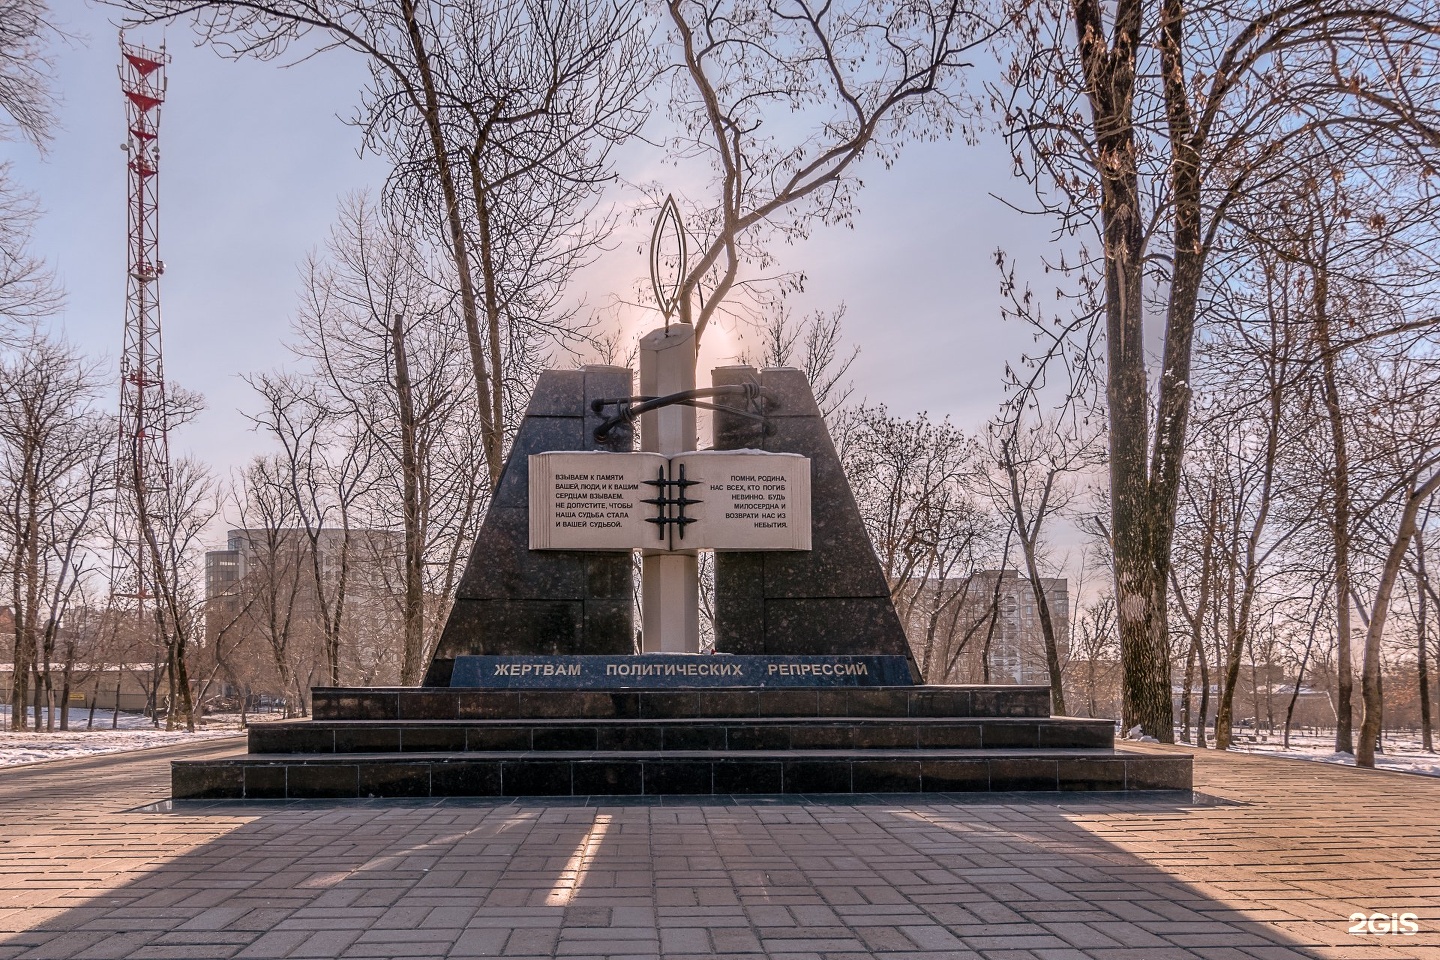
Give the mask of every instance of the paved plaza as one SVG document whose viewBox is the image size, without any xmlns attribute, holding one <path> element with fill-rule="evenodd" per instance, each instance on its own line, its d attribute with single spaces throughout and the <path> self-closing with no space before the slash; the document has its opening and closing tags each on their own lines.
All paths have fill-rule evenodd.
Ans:
<svg viewBox="0 0 1440 960">
<path fill-rule="evenodd" d="M 208 958 L 443 957 L 890 960 L 1139 960 L 1315 957 L 1440 958 L 1440 783 L 1438 779 L 1288 760 L 1195 752 L 1198 798 L 1029 800 L 1012 796 L 944 804 L 927 797 L 676 802 L 647 805 L 515 802 L 217 804 L 145 809 L 168 795 L 169 759 L 220 756 L 242 749 L 239 740 L 16 768 L 0 773 L 0 958 Z M 1417 913 L 1416 935 L 1347 933 L 1355 912 Z"/>
</svg>

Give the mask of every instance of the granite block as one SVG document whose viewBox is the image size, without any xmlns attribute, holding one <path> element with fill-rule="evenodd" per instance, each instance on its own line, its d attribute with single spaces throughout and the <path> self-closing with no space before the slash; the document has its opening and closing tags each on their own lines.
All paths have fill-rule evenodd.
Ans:
<svg viewBox="0 0 1440 960">
<path fill-rule="evenodd" d="M 398 720 L 398 703 L 399 691 L 379 691 L 347 692 L 336 690 L 327 690 L 314 694 L 312 702 L 312 715 L 315 720 Z"/>
<path fill-rule="evenodd" d="M 467 731 L 465 727 L 436 726 L 428 725 L 407 725 L 401 728 L 401 750 L 411 752 L 455 752 L 467 750 Z"/>
<path fill-rule="evenodd" d="M 989 762 L 983 759 L 965 760 L 948 760 L 927 759 L 921 761 L 922 779 L 921 789 L 925 792 L 985 792 L 990 789 Z"/>
<path fill-rule="evenodd" d="M 747 761 L 726 758 L 714 764 L 714 792 L 718 794 L 778 794 L 783 792 L 783 764 L 779 761 Z"/>
<path fill-rule="evenodd" d="M 287 767 L 281 763 L 269 765 L 246 765 L 244 769 L 244 795 L 246 799 L 281 799 L 286 797 L 287 781 Z"/>
<path fill-rule="evenodd" d="M 594 449 L 594 443 L 585 436 L 582 418 L 575 416 L 561 417 L 528 417 L 523 421 L 510 450 L 500 482 L 492 501 L 492 507 L 528 506 L 529 455 L 550 451 Z M 485 534 L 483 528 L 476 545 L 484 541 Z"/>
<path fill-rule="evenodd" d="M 740 725 L 728 726 L 725 731 L 725 749 L 736 751 L 782 751 L 792 749 L 791 726 L 767 724 L 765 725 Z"/>
<path fill-rule="evenodd" d="M 546 371 L 537 382 L 525 411 L 525 417 L 581 417 L 585 402 L 585 369 L 557 369 Z"/>
<path fill-rule="evenodd" d="M 532 749 L 539 751 L 575 750 L 592 751 L 597 749 L 597 730 L 593 727 L 578 727 L 535 727 L 531 734 Z"/>
<path fill-rule="evenodd" d="M 474 600 L 456 598 L 439 645 L 451 659 L 458 655 L 509 654 L 575 654 L 588 652 L 584 647 L 584 600 Z"/>
<path fill-rule="evenodd" d="M 717 564 L 715 572 L 715 587 L 717 594 L 722 594 L 732 600 L 743 598 L 764 598 L 764 587 L 765 555 L 761 553 L 724 551 L 716 555 L 725 561 Z"/>
<path fill-rule="evenodd" d="M 471 751 L 526 751 L 532 748 L 530 726 L 510 725 L 481 726 L 467 728 L 465 749 Z"/>
<path fill-rule="evenodd" d="M 395 752 L 401 750 L 401 729 L 397 726 L 374 727 L 370 726 L 338 727 L 334 730 L 335 752 L 340 753 L 373 752 Z"/>
<path fill-rule="evenodd" d="M 520 693 L 514 691 L 462 690 L 457 693 L 457 719 L 511 719 L 520 716 Z"/>
<path fill-rule="evenodd" d="M 430 771 L 432 766 L 427 763 L 360 763 L 358 767 L 358 796 L 365 797 L 397 798 L 418 797 L 429 797 L 431 793 Z"/>
<path fill-rule="evenodd" d="M 454 720 L 458 714 L 458 699 L 455 693 L 443 689 L 423 688 L 422 689 L 401 691 L 398 700 L 398 708 L 399 720 Z"/>
<path fill-rule="evenodd" d="M 586 553 L 581 555 L 584 561 L 585 573 L 585 598 L 592 600 L 617 600 L 633 604 L 633 579 L 634 569 L 631 555 L 627 553 Z"/>
<path fill-rule="evenodd" d="M 918 733 L 915 725 L 908 723 L 887 723 L 883 724 L 861 724 L 855 726 L 853 735 L 854 745 L 857 749 L 903 749 L 914 750 L 918 745 Z"/>
<path fill-rule="evenodd" d="M 597 730 L 597 749 L 603 751 L 636 751 L 657 752 L 661 750 L 663 745 L 663 728 L 658 726 L 639 726 L 630 724 L 601 726 Z"/>
<path fill-rule="evenodd" d="M 708 761 L 662 760 L 644 760 L 643 765 L 643 792 L 647 795 L 708 795 L 713 793 L 712 763 Z"/>
<path fill-rule="evenodd" d="M 662 749 L 666 751 L 711 750 L 726 750 L 726 731 L 724 727 L 716 725 L 685 724 L 663 726 Z"/>
<path fill-rule="evenodd" d="M 172 762 L 172 784 L 171 795 L 173 799 L 215 799 L 242 798 L 245 794 L 245 768 L 237 764 L 209 764 Z"/>
<path fill-rule="evenodd" d="M 853 749 L 856 745 L 857 725 L 852 723 L 829 723 L 825 724 L 796 724 L 791 728 L 790 745 L 795 750 L 821 749 Z"/>
<path fill-rule="evenodd" d="M 855 793 L 904 793 L 921 791 L 921 760 L 880 760 L 856 759 L 851 764 L 852 788 Z"/>
<path fill-rule="evenodd" d="M 1061 722 L 1045 720 L 1038 723 L 1038 745 L 1043 748 L 1047 747 L 1108 748 L 1114 747 L 1114 724 L 1107 721 L 1103 723 L 1084 723 L 1076 721 Z"/>
<path fill-rule="evenodd" d="M 905 688 L 883 688 L 881 689 L 851 689 L 846 691 L 846 707 L 847 715 L 857 717 L 886 717 L 903 718 L 908 716 L 909 690 Z"/>
<path fill-rule="evenodd" d="M 247 737 L 249 753 L 334 753 L 336 748 L 333 728 L 314 725 L 313 721 L 288 722 L 251 725 Z"/>
<path fill-rule="evenodd" d="M 764 603 L 764 654 L 875 654 L 908 655 L 908 647 L 902 649 L 903 631 L 889 597 L 809 598 L 767 597 Z"/>
<path fill-rule="evenodd" d="M 615 430 L 604 444 L 597 444 L 592 433 L 607 414 L 591 409 L 592 399 L 630 396 L 632 378 L 629 369 L 596 365 L 579 370 L 545 370 L 536 382 L 527 412 L 515 436 L 496 491 L 457 588 L 456 597 L 426 678 L 426 685 L 448 684 L 445 664 L 461 654 L 625 653 L 633 648 L 633 626 L 628 608 L 630 556 L 627 550 L 612 556 L 528 550 L 528 456 L 552 450 L 627 450 L 633 447 L 633 430 Z"/>
<path fill-rule="evenodd" d="M 1031 758 L 996 758 L 988 760 L 991 791 L 1058 791 L 1058 761 L 1054 759 L 1029 757 Z"/>
<path fill-rule="evenodd" d="M 521 718 L 552 719 L 567 719 L 590 715 L 584 710 L 589 703 L 588 693 L 545 689 L 519 690 L 516 716 Z"/>
<path fill-rule="evenodd" d="M 615 414 L 617 407 L 609 406 L 597 411 L 594 406 L 596 400 L 610 400 L 628 397 L 635 394 L 635 373 L 628 367 L 596 364 L 584 366 L 584 400 L 582 406 L 584 436 L 592 448 L 620 452 L 633 449 L 634 439 L 634 430 L 632 426 L 620 425 L 611 430 L 604 445 L 594 442 L 594 432 L 604 421 Z"/>
<path fill-rule="evenodd" d="M 1117 759 L 1078 758 L 1074 759 L 1059 759 L 1058 764 L 1058 784 L 1061 791 L 1121 791 L 1126 788 L 1125 761 Z"/>
<path fill-rule="evenodd" d="M 449 796 L 501 796 L 501 763 L 497 761 L 479 761 L 447 760 L 432 762 L 431 767 L 431 795 L 436 797 Z"/>
<path fill-rule="evenodd" d="M 909 699 L 909 715 L 915 717 L 968 717 L 972 715 L 970 690 L 955 689 L 927 690 L 920 688 L 911 692 Z"/>
<path fill-rule="evenodd" d="M 598 655 L 628 655 L 634 653 L 634 605 L 630 597 L 622 599 L 608 599 L 586 598 L 583 607 L 583 653 Z M 625 564 L 628 572 L 629 556 L 624 556 Z"/>
<path fill-rule="evenodd" d="M 568 760 L 551 761 L 547 760 L 507 760 L 502 762 L 502 792 L 504 796 L 572 796 L 572 762 Z"/>
<path fill-rule="evenodd" d="M 1050 716 L 1049 688 L 1037 687 L 991 687 L 972 688 L 970 694 L 972 705 L 972 716 L 983 717 L 1045 718 Z"/>
<path fill-rule="evenodd" d="M 1191 757 L 1179 757 L 1146 756 L 1146 757 L 1125 757 L 1125 785 L 1127 790 L 1193 790 L 1193 771 Z"/>
<path fill-rule="evenodd" d="M 643 791 L 643 775 L 642 762 L 634 760 L 602 759 L 596 760 L 576 761 L 573 765 L 573 791 L 575 796 L 590 795 L 640 795 Z"/>
<path fill-rule="evenodd" d="M 454 657 L 433 657 L 420 683 L 421 687 L 442 688 L 449 686 L 454 664 Z"/>
<path fill-rule="evenodd" d="M 758 715 L 764 717 L 807 717 L 816 716 L 818 698 L 816 689 L 796 688 L 798 689 L 763 689 L 758 691 L 757 702 Z M 843 701 L 844 691 L 837 691 L 841 696 Z"/>
<path fill-rule="evenodd" d="M 978 749 L 983 746 L 980 725 L 972 723 L 926 723 L 918 727 L 918 743 L 921 748 L 940 749 Z"/>
<path fill-rule="evenodd" d="M 816 760 L 783 760 L 784 772 L 783 793 L 852 793 L 851 766 L 849 758 L 837 757 L 832 759 Z"/>
<path fill-rule="evenodd" d="M 850 717 L 849 699 L 847 691 L 840 689 L 821 689 L 817 691 L 816 710 L 816 715 L 824 717 Z"/>
<path fill-rule="evenodd" d="M 639 718 L 641 714 L 639 691 L 590 691 L 576 694 L 577 702 L 582 704 L 583 716 L 600 719 L 618 719 Z"/>
<path fill-rule="evenodd" d="M 760 704 L 760 690 L 700 690 L 696 700 L 696 717 L 719 718 L 754 717 L 759 716 Z"/>
<path fill-rule="evenodd" d="M 528 507 L 492 507 L 487 514 L 480 540 L 486 549 L 473 553 L 455 592 L 457 598 L 480 600 L 583 600 L 586 596 L 590 559 L 584 553 L 529 550 L 529 526 Z M 622 556 L 628 567 L 629 556 Z"/>
<path fill-rule="evenodd" d="M 640 692 L 640 704 L 641 716 L 648 719 L 694 719 L 698 713 L 698 694 L 693 691 L 659 691 L 647 690 Z"/>
<path fill-rule="evenodd" d="M 767 653 L 764 625 L 765 605 L 764 597 L 731 596 L 722 592 L 717 585 L 716 595 L 717 599 L 714 615 L 715 649 L 721 653 L 757 655 Z M 727 557 L 742 555 L 717 553 L 716 567 L 717 573 L 725 567 Z"/>
<path fill-rule="evenodd" d="M 353 798 L 358 796 L 358 768 L 356 763 L 293 763 L 286 767 L 286 795 L 293 797 L 318 798 Z"/>
<path fill-rule="evenodd" d="M 804 455 L 811 460 L 812 518 L 812 550 L 764 554 L 761 582 L 756 584 L 754 554 L 721 552 L 716 554 L 716 647 L 723 652 L 887 654 L 910 656 L 910 650 L 889 595 L 889 590 L 839 459 L 803 372 L 786 368 L 759 370 L 731 365 L 713 371 L 715 385 L 761 383 L 766 422 L 762 424 L 725 412 L 725 407 L 741 408 L 740 398 L 719 398 L 714 424 L 716 449 L 752 448 Z M 756 609 L 755 599 L 765 599 L 763 609 Z M 911 660 L 912 679 L 919 679 Z"/>
<path fill-rule="evenodd" d="M 1016 722 L 986 722 L 981 725 L 982 746 L 986 749 L 1011 748 L 1037 748 L 1039 744 L 1038 725 L 1034 723 Z"/>
</svg>

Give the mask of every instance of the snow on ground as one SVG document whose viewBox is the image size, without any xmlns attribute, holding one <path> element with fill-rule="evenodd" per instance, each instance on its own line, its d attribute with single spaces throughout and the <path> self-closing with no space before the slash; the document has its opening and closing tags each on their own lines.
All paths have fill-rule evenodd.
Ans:
<svg viewBox="0 0 1440 960">
<path fill-rule="evenodd" d="M 1334 734 L 1292 734 L 1288 751 L 1283 747 L 1283 734 L 1251 733 L 1240 732 L 1240 741 L 1232 745 L 1233 750 L 1240 752 L 1355 766 L 1353 755 L 1334 752 Z M 1376 753 L 1375 768 L 1440 777 L 1440 754 L 1423 752 L 1419 735 L 1396 734 L 1383 738 L 1384 754 Z"/>
<path fill-rule="evenodd" d="M 121 752 L 202 740 L 238 736 L 241 732 L 237 721 L 208 723 L 195 733 L 163 730 L 163 721 L 158 729 L 143 715 L 121 712 L 115 729 L 111 729 L 112 713 L 107 710 L 96 710 L 93 730 L 85 730 L 89 712 L 84 710 L 72 711 L 70 718 L 71 731 L 48 733 L 33 730 L 9 731 L 9 707 L 0 707 L 0 764 L 0 768 L 38 762 Z"/>
</svg>

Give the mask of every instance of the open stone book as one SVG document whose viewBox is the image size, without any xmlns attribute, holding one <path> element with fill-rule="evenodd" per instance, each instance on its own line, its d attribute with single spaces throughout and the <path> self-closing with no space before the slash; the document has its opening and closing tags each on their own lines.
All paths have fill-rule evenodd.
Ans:
<svg viewBox="0 0 1440 960">
<path fill-rule="evenodd" d="M 549 452 L 529 456 L 529 545 L 532 550 L 689 550 L 704 549 L 747 551 L 809 550 L 811 546 L 810 459 L 796 454 L 738 451 L 695 451 L 667 456 L 659 453 Z"/>
</svg>

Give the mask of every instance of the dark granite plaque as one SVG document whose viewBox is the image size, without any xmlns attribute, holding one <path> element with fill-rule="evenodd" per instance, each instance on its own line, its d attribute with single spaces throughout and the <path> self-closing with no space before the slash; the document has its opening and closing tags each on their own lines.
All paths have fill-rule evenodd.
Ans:
<svg viewBox="0 0 1440 960">
<path fill-rule="evenodd" d="M 455 658 L 450 687 L 515 689 L 522 688 L 602 689 L 628 688 L 909 686 L 912 682 L 907 657 L 886 655 L 810 656 L 779 656 L 648 654 L 623 656 L 590 655 L 546 656 L 461 655 Z"/>
<path fill-rule="evenodd" d="M 631 430 L 616 429 L 604 444 L 594 440 L 594 430 L 605 418 L 591 406 L 596 399 L 627 397 L 633 392 L 630 369 L 591 365 L 580 370 L 546 370 L 538 380 L 503 473 L 457 589 L 451 610 L 422 687 L 446 687 L 454 657 L 478 654 L 621 654 L 634 648 L 630 550 L 607 552 L 530 551 L 528 543 L 529 454 L 559 450 L 628 451 L 633 447 Z"/>
<path fill-rule="evenodd" d="M 715 641 L 717 650 L 735 654 L 772 655 L 811 655 L 834 652 L 855 655 L 888 655 L 905 659 L 911 663 L 911 682 L 922 682 L 883 572 L 835 448 L 804 373 L 798 369 L 730 366 L 713 371 L 714 385 L 754 385 L 762 388 L 765 423 L 729 411 L 749 412 L 746 399 L 730 396 L 717 398 L 714 419 L 715 450 L 749 449 L 800 454 L 811 461 L 812 550 L 780 553 L 717 552 L 715 559 Z"/>
</svg>

